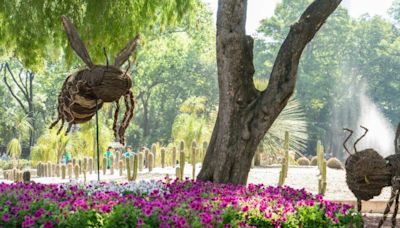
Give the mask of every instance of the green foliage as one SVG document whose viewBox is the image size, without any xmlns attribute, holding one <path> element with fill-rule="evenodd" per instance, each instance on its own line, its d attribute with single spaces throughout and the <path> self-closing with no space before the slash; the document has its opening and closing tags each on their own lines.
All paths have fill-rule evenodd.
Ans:
<svg viewBox="0 0 400 228">
<path fill-rule="evenodd" d="M 95 63 L 103 62 L 104 58 L 101 47 L 106 47 L 112 57 L 121 50 L 128 40 L 137 33 L 146 33 L 157 24 L 159 30 L 165 29 L 166 25 L 174 24 L 184 19 L 190 19 L 199 2 L 195 0 L 188 0 L 184 1 L 178 0 L 165 1 L 147 0 L 102 1 L 78 1 L 74 0 L 62 1 L 31 1 L 4 0 L 0 2 L 0 33 L 2 38 L 0 42 L 0 48 L 7 47 L 7 54 L 15 53 L 27 67 L 39 68 L 44 65 L 44 59 L 53 52 L 53 56 L 60 55 L 60 47 L 64 48 L 69 63 L 74 58 L 71 49 L 66 45 L 67 39 L 62 28 L 60 18 L 62 14 L 71 18 L 88 47 Z"/>
<path fill-rule="evenodd" d="M 12 161 L 0 160 L 0 168 L 1 170 L 5 170 L 12 169 L 14 165 L 13 163 L 15 163 Z M 31 167 L 31 160 L 21 159 L 17 162 L 19 162 L 19 168 L 23 169 Z"/>
<path fill-rule="evenodd" d="M 306 120 L 302 106 L 296 97 L 291 98 L 286 106 L 275 121 L 264 137 L 261 143 L 263 150 L 268 153 L 272 156 L 282 155 L 284 138 L 284 132 L 286 131 L 290 133 L 290 137 L 289 141 L 290 149 L 301 155 L 305 149 L 308 138 L 307 128 L 307 124 Z M 265 89 L 268 85 L 268 81 L 264 80 L 255 80 L 254 83 L 257 89 L 261 91 Z"/>
<path fill-rule="evenodd" d="M 70 136 L 65 136 L 65 134 L 61 133 L 57 135 L 57 129 L 53 129 L 47 131 L 44 135 L 40 136 L 36 144 L 32 149 L 31 156 L 32 161 L 34 165 L 41 161 L 42 162 L 46 162 L 51 161 L 53 164 L 60 160 L 63 154 L 70 139 Z"/>
<path fill-rule="evenodd" d="M 176 141 L 183 140 L 187 146 L 188 144 L 188 148 L 189 152 L 193 141 L 201 142 L 205 140 L 209 140 L 214 123 L 215 119 L 210 117 L 206 111 L 206 107 L 207 99 L 204 97 L 190 97 L 181 105 L 180 109 L 181 113 L 177 115 L 174 121 L 172 128 L 172 138 Z"/>
<path fill-rule="evenodd" d="M 20 141 L 16 138 L 14 138 L 8 143 L 7 148 L 7 152 L 12 158 L 16 160 L 20 158 L 22 150 L 21 149 Z"/>
</svg>

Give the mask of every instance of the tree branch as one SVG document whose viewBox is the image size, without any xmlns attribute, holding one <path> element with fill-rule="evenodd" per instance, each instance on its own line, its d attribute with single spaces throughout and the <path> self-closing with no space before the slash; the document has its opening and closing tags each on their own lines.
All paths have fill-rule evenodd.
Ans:
<svg viewBox="0 0 400 228">
<path fill-rule="evenodd" d="M 28 112 L 27 110 L 20 99 L 19 99 L 13 91 L 11 87 L 7 81 L 6 72 L 6 66 L 4 69 L 4 75 L 3 80 L 4 82 L 11 94 L 17 101 L 23 110 L 26 115 Z M 7 67 L 7 64 L 6 65 Z"/>
<path fill-rule="evenodd" d="M 6 63 L 5 66 L 11 76 L 12 79 L 22 93 L 26 99 L 27 100 L 29 100 L 28 93 L 26 93 L 23 87 L 19 84 L 11 70 L 8 63 Z M 23 68 L 21 68 L 19 75 L 19 77 L 21 73 L 22 75 L 23 69 Z"/>
<path fill-rule="evenodd" d="M 288 34 L 279 51 L 272 70 L 271 75 L 267 89 L 263 92 L 261 105 L 264 112 L 269 112 L 267 109 L 269 108 L 272 100 L 277 104 L 280 110 L 278 113 L 284 108 L 288 100 L 294 91 L 298 66 L 300 57 L 305 46 L 309 43 L 328 17 L 337 8 L 341 1 L 342 0 L 316 0 L 307 8 L 301 16 L 298 22 L 292 25 Z"/>
</svg>

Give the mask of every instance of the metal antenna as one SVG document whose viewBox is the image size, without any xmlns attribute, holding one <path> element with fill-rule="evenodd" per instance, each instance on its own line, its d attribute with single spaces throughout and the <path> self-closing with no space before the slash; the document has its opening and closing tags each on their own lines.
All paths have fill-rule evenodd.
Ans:
<svg viewBox="0 0 400 228">
<path fill-rule="evenodd" d="M 365 130 L 364 134 L 359 138 L 356 140 L 353 146 L 354 147 L 355 153 L 357 153 L 356 144 L 367 134 L 368 130 L 368 129 L 362 126 L 359 126 Z"/>
<path fill-rule="evenodd" d="M 349 140 L 353 133 L 353 131 L 347 128 L 343 128 L 343 130 L 350 132 L 350 133 L 343 143 L 343 146 L 346 151 L 350 156 L 352 155 L 346 146 L 347 141 Z"/>
</svg>

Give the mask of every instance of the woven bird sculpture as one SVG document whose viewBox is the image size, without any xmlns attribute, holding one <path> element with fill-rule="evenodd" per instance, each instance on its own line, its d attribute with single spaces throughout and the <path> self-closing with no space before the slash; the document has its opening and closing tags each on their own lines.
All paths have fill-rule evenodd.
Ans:
<svg viewBox="0 0 400 228">
<path fill-rule="evenodd" d="M 86 68 L 80 70 L 73 73 L 66 78 L 62 86 L 61 91 L 58 97 L 58 117 L 50 126 L 51 129 L 61 120 L 61 125 L 57 133 L 58 135 L 66 122 L 68 126 L 65 134 L 68 134 L 74 124 L 84 123 L 90 120 L 102 106 L 106 102 L 116 102 L 116 107 L 113 125 L 114 136 L 119 140 L 121 144 L 124 144 L 124 133 L 133 117 L 134 105 L 134 97 L 131 90 L 132 85 L 132 81 L 128 71 L 131 63 L 129 63 L 128 69 L 123 72 L 120 68 L 129 58 L 136 48 L 140 39 L 139 35 L 132 39 L 122 51 L 120 51 L 116 57 L 113 65 L 109 65 L 108 60 L 106 55 L 107 65 L 94 65 L 84 44 L 74 26 L 67 17 L 62 16 L 62 21 L 71 47 L 82 60 L 86 64 Z M 121 122 L 118 127 L 119 100 L 123 96 L 126 108 Z"/>
</svg>

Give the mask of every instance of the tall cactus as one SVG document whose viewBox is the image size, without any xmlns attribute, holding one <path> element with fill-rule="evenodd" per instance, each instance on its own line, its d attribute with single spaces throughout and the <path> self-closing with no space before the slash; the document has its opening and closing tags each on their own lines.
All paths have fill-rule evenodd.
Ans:
<svg viewBox="0 0 400 228">
<path fill-rule="evenodd" d="M 176 148 L 177 147 L 173 146 L 172 151 L 172 167 L 175 168 L 176 166 Z"/>
<path fill-rule="evenodd" d="M 42 177 L 42 163 L 40 162 L 38 162 L 37 167 L 37 175 L 38 177 Z"/>
<path fill-rule="evenodd" d="M 163 146 L 161 149 L 161 167 L 164 168 L 165 168 L 165 149 Z"/>
<path fill-rule="evenodd" d="M 182 178 L 181 174 L 182 174 L 180 170 L 180 167 L 176 167 L 176 174 L 175 172 L 176 178 L 177 178 L 181 180 L 182 180 Z"/>
<path fill-rule="evenodd" d="M 119 162 L 121 153 L 120 152 L 116 152 L 115 161 L 114 160 L 115 164 L 116 169 L 118 167 L 119 169 Z"/>
<path fill-rule="evenodd" d="M 55 167 L 55 171 L 56 177 L 60 177 L 60 166 L 58 163 Z"/>
<path fill-rule="evenodd" d="M 184 178 L 184 174 L 185 160 L 185 155 L 184 151 L 181 151 L 180 154 L 180 162 L 179 160 L 180 168 L 180 173 L 181 171 L 180 178 L 182 179 Z"/>
<path fill-rule="evenodd" d="M 138 159 L 138 155 L 134 155 L 133 158 L 133 170 L 132 179 L 135 180 L 137 179 L 138 173 L 138 163 L 139 163 Z"/>
<path fill-rule="evenodd" d="M 92 158 L 88 158 L 88 168 L 89 174 L 92 174 L 93 170 L 93 159 Z"/>
<path fill-rule="evenodd" d="M 289 159 L 289 133 L 285 131 L 284 151 L 284 157 L 282 160 L 281 170 L 280 173 L 278 185 L 281 186 L 284 184 L 286 178 L 288 173 Z"/>
<path fill-rule="evenodd" d="M 107 167 L 107 158 L 105 157 L 103 157 L 103 161 L 102 165 L 103 171 L 103 175 L 106 175 Z"/>
<path fill-rule="evenodd" d="M 123 164 L 123 160 L 119 160 L 118 166 L 119 170 L 119 175 L 122 176 L 123 176 L 123 167 L 124 169 Z"/>
<path fill-rule="evenodd" d="M 157 147 L 155 143 L 153 143 L 151 147 L 151 152 L 153 155 L 154 162 L 153 163 L 153 168 L 157 167 L 156 166 L 156 162 L 157 164 L 156 160 L 157 156 Z"/>
<path fill-rule="evenodd" d="M 200 159 L 202 163 L 205 157 L 206 151 L 207 153 L 208 146 L 208 142 L 207 141 L 203 141 L 203 146 L 202 150 L 201 159 Z"/>
<path fill-rule="evenodd" d="M 144 160 L 144 154 L 143 152 L 139 152 L 138 155 L 138 167 L 139 171 L 142 171 L 143 170 Z"/>
<path fill-rule="evenodd" d="M 61 167 L 61 178 L 64 179 L 66 178 L 66 168 L 67 168 L 65 164 L 62 164 Z"/>
<path fill-rule="evenodd" d="M 145 149 L 145 155 L 144 153 L 145 157 L 144 155 L 145 163 L 145 168 L 148 168 L 148 155 L 150 152 L 148 148 Z"/>
<path fill-rule="evenodd" d="M 87 177 L 87 173 L 88 165 L 87 158 L 85 157 L 82 164 L 83 167 L 81 167 L 82 172 L 84 179 L 84 183 L 86 183 Z"/>
<path fill-rule="evenodd" d="M 72 179 L 73 168 L 73 164 L 72 163 L 68 163 L 67 168 L 68 178 L 71 179 Z"/>
<path fill-rule="evenodd" d="M 126 163 L 127 175 L 128 181 L 132 181 L 131 170 L 131 166 L 129 157 L 126 157 L 125 159 Z"/>
<path fill-rule="evenodd" d="M 148 167 L 150 173 L 153 169 L 154 163 L 154 157 L 153 153 L 150 152 L 148 155 L 149 160 L 148 163 Z"/>
<path fill-rule="evenodd" d="M 326 166 L 326 162 L 324 158 L 324 149 L 320 141 L 318 141 L 317 144 L 317 162 L 318 168 L 320 172 L 318 180 L 318 193 L 324 195 L 326 191 L 327 179 L 326 181 L 327 176 L 326 172 L 327 170 Z"/>
<path fill-rule="evenodd" d="M 111 155 L 110 158 L 110 174 L 113 175 L 114 173 L 114 155 Z"/>
<path fill-rule="evenodd" d="M 196 171 L 196 157 L 197 145 L 196 141 L 193 141 L 192 144 L 192 154 L 191 158 L 192 170 L 192 177 L 193 181 L 195 179 Z"/>
<path fill-rule="evenodd" d="M 80 167 L 78 163 L 76 163 L 76 166 L 75 164 L 74 169 L 75 179 L 79 179 L 80 169 Z"/>
<path fill-rule="evenodd" d="M 80 159 L 78 159 L 79 171 L 80 174 L 82 174 L 82 160 Z"/>
</svg>

